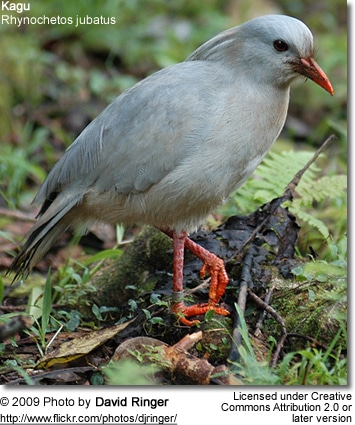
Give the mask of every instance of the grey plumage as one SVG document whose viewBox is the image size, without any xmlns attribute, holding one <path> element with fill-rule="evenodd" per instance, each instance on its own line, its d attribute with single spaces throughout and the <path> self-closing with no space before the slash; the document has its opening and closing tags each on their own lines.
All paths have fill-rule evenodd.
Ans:
<svg viewBox="0 0 355 425">
<path fill-rule="evenodd" d="M 282 129 L 286 118 L 290 83 L 301 74 L 295 68 L 295 61 L 302 57 L 311 57 L 313 52 L 313 39 L 310 31 L 303 23 L 293 18 L 279 15 L 270 15 L 255 19 L 218 35 L 200 47 L 183 62 L 164 69 L 150 76 L 122 94 L 88 125 L 55 165 L 34 200 L 35 204 L 43 204 L 38 219 L 21 251 L 15 259 L 11 268 L 18 275 L 31 269 L 65 229 L 98 220 L 110 223 L 144 223 L 168 230 L 191 231 L 201 223 L 207 214 L 215 208 L 250 175 L 266 154 Z M 284 40 L 290 48 L 284 52 L 275 52 L 273 40 Z"/>
</svg>

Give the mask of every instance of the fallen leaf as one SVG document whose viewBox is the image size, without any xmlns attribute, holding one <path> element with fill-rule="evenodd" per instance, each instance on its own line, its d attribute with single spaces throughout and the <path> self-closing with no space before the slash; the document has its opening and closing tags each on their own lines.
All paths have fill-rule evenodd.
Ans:
<svg viewBox="0 0 355 425">
<path fill-rule="evenodd" d="M 39 361 L 36 367 L 37 369 L 42 368 L 49 368 L 59 364 L 68 363 L 88 354 L 110 339 L 118 333 L 125 329 L 134 319 L 130 320 L 130 321 L 104 329 L 90 332 L 84 335 L 66 342 L 62 344 L 50 353 L 42 357 Z"/>
</svg>

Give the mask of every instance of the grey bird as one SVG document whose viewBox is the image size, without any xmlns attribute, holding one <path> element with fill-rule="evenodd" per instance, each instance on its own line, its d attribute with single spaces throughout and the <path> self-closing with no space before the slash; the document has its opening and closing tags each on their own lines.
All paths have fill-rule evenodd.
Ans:
<svg viewBox="0 0 355 425">
<path fill-rule="evenodd" d="M 266 15 L 254 19 L 219 34 L 195 50 L 184 62 L 173 65 L 154 73 L 120 95 L 95 119 L 82 132 L 54 166 L 34 199 L 34 204 L 42 204 L 36 224 L 32 228 L 23 247 L 14 260 L 10 270 L 16 273 L 16 277 L 27 274 L 66 229 L 101 221 L 109 223 L 140 223 L 155 226 L 173 238 L 174 247 L 173 294 L 173 310 L 183 324 L 192 325 L 198 321 L 186 319 L 213 309 L 218 314 L 227 315 L 228 311 L 218 305 L 228 283 L 228 278 L 223 261 L 191 240 L 187 235 L 204 221 L 207 215 L 222 203 L 235 189 L 239 187 L 260 163 L 282 130 L 287 114 L 291 82 L 300 77 L 309 78 L 333 95 L 333 88 L 328 78 L 313 58 L 313 39 L 311 31 L 303 22 L 291 17 L 280 15 Z M 186 306 L 183 301 L 183 278 L 184 246 L 202 260 L 201 278 L 208 272 L 211 277 L 209 299 L 206 304 Z"/>
</svg>

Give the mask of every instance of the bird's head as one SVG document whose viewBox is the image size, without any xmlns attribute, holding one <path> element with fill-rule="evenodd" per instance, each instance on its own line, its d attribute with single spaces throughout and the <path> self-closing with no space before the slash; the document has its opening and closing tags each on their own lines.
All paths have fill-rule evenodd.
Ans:
<svg viewBox="0 0 355 425">
<path fill-rule="evenodd" d="M 266 15 L 252 20 L 240 26 L 239 30 L 245 34 L 243 53 L 248 56 L 248 49 L 251 49 L 253 57 L 258 56 L 259 65 L 264 68 L 261 71 L 268 77 L 273 78 L 281 84 L 287 85 L 299 76 L 303 76 L 312 80 L 331 94 L 335 94 L 333 88 L 327 76 L 317 63 L 314 58 L 313 36 L 310 30 L 304 23 L 297 19 L 288 16 L 280 15 Z"/>
<path fill-rule="evenodd" d="M 313 35 L 307 26 L 299 20 L 288 16 L 280 15 L 266 15 L 251 20 L 221 33 L 203 45 L 190 56 L 187 60 L 217 60 L 222 61 L 234 68 L 238 74 L 257 81 L 282 87 L 289 87 L 292 81 L 301 76 L 311 79 L 320 86 L 333 95 L 334 91 L 329 79 L 314 59 Z"/>
</svg>

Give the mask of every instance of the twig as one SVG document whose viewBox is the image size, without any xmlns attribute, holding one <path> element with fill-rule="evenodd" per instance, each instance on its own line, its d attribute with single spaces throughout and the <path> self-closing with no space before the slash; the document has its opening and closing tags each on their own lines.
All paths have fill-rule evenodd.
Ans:
<svg viewBox="0 0 355 425">
<path fill-rule="evenodd" d="M 246 254 L 244 258 L 243 265 L 240 282 L 240 289 L 238 297 L 238 306 L 240 307 L 242 315 L 244 316 L 247 301 L 248 289 L 253 287 L 251 272 L 252 265 L 254 252 L 254 246 L 251 246 Z M 231 349 L 229 355 L 229 359 L 232 363 L 237 361 L 240 357 L 239 348 L 242 342 L 242 338 L 241 334 L 240 329 L 241 324 L 239 315 L 235 315 L 234 326 L 232 338 L 232 344 Z"/>
<path fill-rule="evenodd" d="M 270 366 L 275 367 L 281 350 L 287 337 L 287 331 L 285 323 L 281 316 L 269 305 L 259 297 L 251 290 L 249 288 L 248 293 L 253 300 L 268 313 L 281 325 L 281 338 L 277 344 L 275 352 L 272 360 Z"/>
<path fill-rule="evenodd" d="M 314 345 L 319 347 L 325 350 L 325 352 L 328 348 L 329 347 L 314 338 L 306 335 L 295 333 L 289 333 L 287 336 L 288 339 L 295 338 L 304 339 L 310 342 Z"/>
<path fill-rule="evenodd" d="M 266 316 L 266 310 L 263 310 L 260 315 L 255 327 L 256 327 L 254 334 L 254 336 L 258 337 L 260 335 L 264 320 Z M 264 300 L 266 304 L 270 305 L 270 301 L 273 293 L 274 287 L 271 287 L 268 291 L 265 296 L 265 300 Z"/>
<path fill-rule="evenodd" d="M 291 181 L 287 186 L 281 198 L 285 198 L 283 202 L 286 200 L 292 200 L 295 188 L 296 188 L 304 174 L 309 168 L 317 159 L 322 152 L 328 147 L 331 142 L 338 138 L 333 134 L 328 137 L 318 149 L 313 156 L 301 170 L 299 170 Z"/>
</svg>

